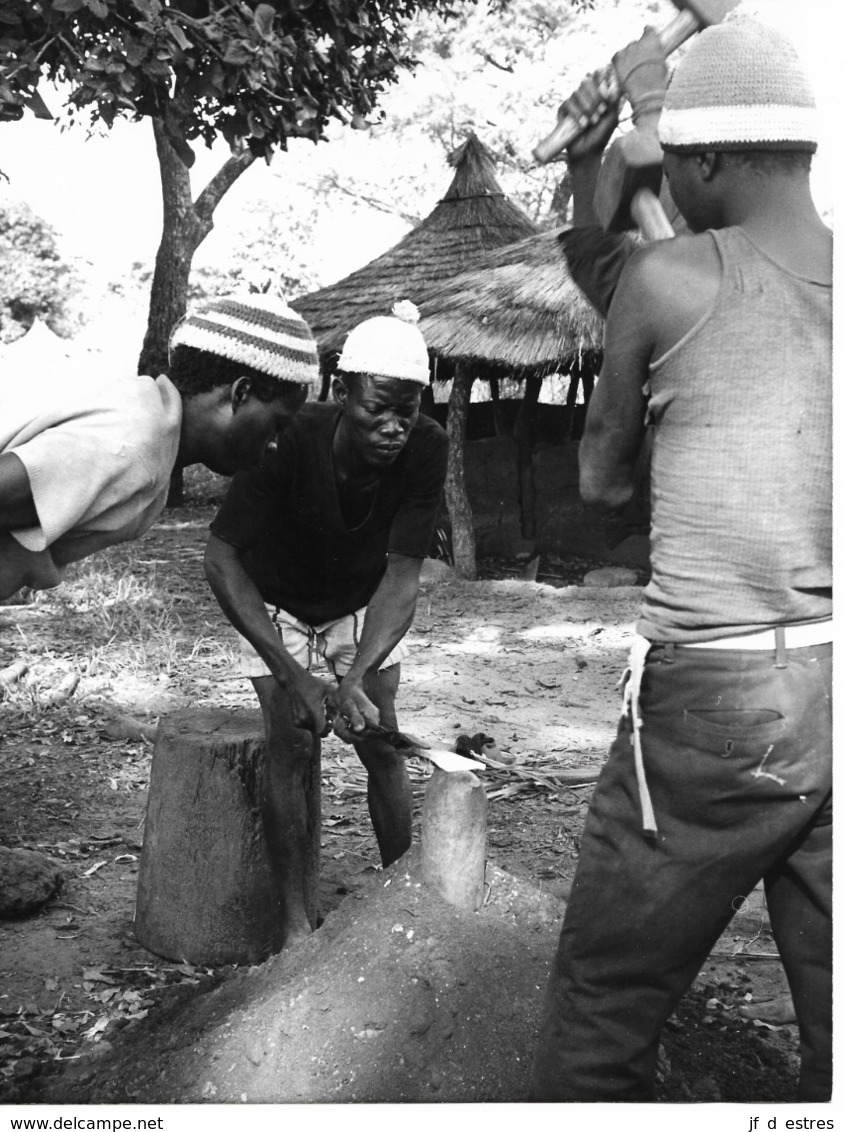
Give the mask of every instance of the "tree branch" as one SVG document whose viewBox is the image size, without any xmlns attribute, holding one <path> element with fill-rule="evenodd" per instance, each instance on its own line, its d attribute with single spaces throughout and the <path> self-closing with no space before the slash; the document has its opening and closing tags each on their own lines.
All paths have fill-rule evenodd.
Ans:
<svg viewBox="0 0 845 1132">
<path fill-rule="evenodd" d="M 366 204 L 373 209 L 384 213 L 388 215 L 397 216 L 415 228 L 421 224 L 421 218 L 390 205 L 379 199 L 368 195 L 360 191 L 348 187 L 334 174 L 325 174 L 322 179 L 323 186 L 334 189 L 356 200 Z"/>
<path fill-rule="evenodd" d="M 242 174 L 255 160 L 255 156 L 251 151 L 247 150 L 240 154 L 231 156 L 211 179 L 199 195 L 194 206 L 197 217 L 201 224 L 211 227 L 213 212 L 221 199 Z"/>
<path fill-rule="evenodd" d="M 495 59 L 486 51 L 480 51 L 479 53 L 484 60 L 491 65 L 496 68 L 510 74 L 514 74 L 514 69 L 512 65 L 500 63 Z"/>
</svg>

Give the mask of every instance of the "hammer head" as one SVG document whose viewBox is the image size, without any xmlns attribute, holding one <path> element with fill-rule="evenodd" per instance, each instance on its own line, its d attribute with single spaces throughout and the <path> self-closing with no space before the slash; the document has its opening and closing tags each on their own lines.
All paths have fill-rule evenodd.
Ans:
<svg viewBox="0 0 845 1132">
<path fill-rule="evenodd" d="M 702 27 L 720 23 L 730 11 L 738 5 L 739 0 L 672 0 L 675 7 L 681 11 L 688 11 L 694 15 Z"/>
<path fill-rule="evenodd" d="M 595 212 L 606 231 L 621 231 L 636 228 L 637 224 L 631 216 L 630 206 L 635 194 L 642 188 L 650 189 L 656 196 L 659 192 L 662 179 L 662 149 L 654 132 L 635 129 L 616 139 L 606 151 L 597 183 L 594 200 Z"/>
</svg>

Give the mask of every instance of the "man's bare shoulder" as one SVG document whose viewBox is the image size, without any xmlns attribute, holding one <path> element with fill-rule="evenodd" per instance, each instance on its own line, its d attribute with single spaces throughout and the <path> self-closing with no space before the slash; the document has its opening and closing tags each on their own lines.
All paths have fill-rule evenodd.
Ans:
<svg viewBox="0 0 845 1132">
<path fill-rule="evenodd" d="M 635 251 L 622 274 L 610 313 L 629 327 L 634 323 L 639 327 L 638 334 L 643 343 L 648 345 L 652 357 L 659 356 L 686 333 L 711 309 L 719 291 L 722 273 L 720 257 L 714 239 L 705 233 L 700 235 L 683 235 L 649 244 Z"/>
<path fill-rule="evenodd" d="M 686 234 L 646 244 L 635 251 L 626 267 L 630 280 L 638 285 L 658 292 L 673 291 L 679 279 L 685 279 L 689 283 L 712 281 L 717 287 L 721 277 L 721 262 L 714 240 L 707 232 L 698 235 Z"/>
</svg>

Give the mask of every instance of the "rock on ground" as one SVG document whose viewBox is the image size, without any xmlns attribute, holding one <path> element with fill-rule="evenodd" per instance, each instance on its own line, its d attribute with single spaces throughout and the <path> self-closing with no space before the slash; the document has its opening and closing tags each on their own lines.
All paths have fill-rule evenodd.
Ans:
<svg viewBox="0 0 845 1132">
<path fill-rule="evenodd" d="M 9 848 L 0 846 L 0 918 L 15 918 L 29 915 L 44 905 L 62 887 L 63 875 L 59 867 L 45 854 L 35 851 Z"/>
<path fill-rule="evenodd" d="M 587 572 L 583 579 L 583 585 L 589 587 L 603 588 L 626 587 L 634 586 L 637 581 L 637 574 L 635 570 L 621 567 L 604 567 Z"/>
</svg>

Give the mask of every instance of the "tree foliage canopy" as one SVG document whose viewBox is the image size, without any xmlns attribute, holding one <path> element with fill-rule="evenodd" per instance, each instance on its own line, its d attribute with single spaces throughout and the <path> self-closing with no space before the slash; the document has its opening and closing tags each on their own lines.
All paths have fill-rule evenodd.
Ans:
<svg viewBox="0 0 845 1132">
<path fill-rule="evenodd" d="M 66 332 L 73 321 L 72 297 L 79 284 L 72 267 L 60 254 L 55 231 L 23 202 L 7 201 L 0 204 L 0 261 L 4 264 L 0 276 L 0 342 L 12 341 L 29 328 L 36 317 L 41 318 L 53 329 Z"/>
<path fill-rule="evenodd" d="M 288 137 L 320 138 L 331 118 L 355 122 L 373 112 L 378 95 L 395 76 L 398 68 L 410 64 L 402 23 L 420 9 L 449 14 L 449 0 L 171 0 L 0 0 L 0 102 L 8 107 L 7 116 L 18 116 L 43 77 L 69 83 L 71 108 L 83 109 L 109 126 L 117 115 L 158 118 L 186 165 L 194 159 L 188 142 L 201 140 L 210 145 L 218 133 L 233 145 L 243 141 L 255 155 L 269 156 L 275 147 L 285 148 Z"/>
<path fill-rule="evenodd" d="M 401 74 L 379 103 L 384 116 L 367 134 L 333 126 L 333 144 L 316 152 L 309 146 L 304 160 L 315 172 L 315 190 L 327 201 L 322 213 L 329 215 L 353 195 L 366 207 L 396 214 L 414 224 L 431 209 L 451 176 L 444 160 L 473 130 L 496 157 L 498 178 L 505 192 L 541 224 L 556 225 L 567 219 L 568 191 L 565 160 L 540 167 L 531 150 L 555 125 L 558 106 L 590 70 L 608 64 L 614 51 L 640 34 L 645 23 L 663 27 L 677 13 L 671 0 L 508 0 L 504 13 L 499 0 L 454 0 L 454 10 L 446 20 L 436 12 L 421 10 L 408 24 L 409 49 L 420 65 Z"/>
</svg>

